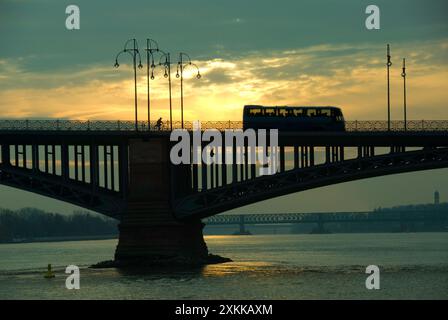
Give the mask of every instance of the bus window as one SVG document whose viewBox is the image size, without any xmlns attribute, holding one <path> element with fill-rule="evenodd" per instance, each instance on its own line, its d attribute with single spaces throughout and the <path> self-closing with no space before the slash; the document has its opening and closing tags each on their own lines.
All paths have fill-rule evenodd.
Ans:
<svg viewBox="0 0 448 320">
<path fill-rule="evenodd" d="M 272 117 L 276 116 L 276 108 L 265 108 L 264 111 L 264 115 L 268 117 L 269 117 L 273 116 Z"/>
<path fill-rule="evenodd" d="M 250 108 L 252 109 L 248 109 L 248 115 L 251 116 L 260 116 L 262 115 L 262 111 L 261 108 Z"/>
<path fill-rule="evenodd" d="M 307 115 L 311 117 L 315 117 L 319 114 L 317 114 L 317 109 L 312 108 L 308 108 L 310 109 L 307 109 Z"/>
<path fill-rule="evenodd" d="M 320 115 L 326 117 L 331 117 L 331 109 L 320 109 Z"/>
<path fill-rule="evenodd" d="M 298 117 L 302 117 L 306 116 L 305 111 L 304 113 L 304 109 L 300 108 L 295 108 L 291 111 L 293 111 L 293 116 Z"/>
<path fill-rule="evenodd" d="M 286 117 L 287 115 L 287 110 L 284 108 L 278 108 L 278 116 L 282 117 Z"/>
</svg>

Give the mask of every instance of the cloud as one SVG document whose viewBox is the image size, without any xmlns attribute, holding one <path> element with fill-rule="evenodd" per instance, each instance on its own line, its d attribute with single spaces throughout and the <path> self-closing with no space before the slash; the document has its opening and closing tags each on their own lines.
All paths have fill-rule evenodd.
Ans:
<svg viewBox="0 0 448 320">
<path fill-rule="evenodd" d="M 184 80 L 185 119 L 216 120 L 241 120 L 242 107 L 246 104 L 281 105 L 336 105 L 342 107 L 347 119 L 385 119 L 385 46 L 362 44 L 356 45 L 343 44 L 339 45 L 322 45 L 285 51 L 253 52 L 232 60 L 219 58 L 194 62 L 200 66 L 203 77 L 196 80 L 196 68 L 185 68 Z M 118 69 L 101 64 L 71 71 L 33 72 L 22 69 L 20 59 L 1 59 L 0 64 L 0 109 L 3 117 L 14 118 L 35 117 L 94 119 L 133 119 L 133 86 L 132 69 L 130 65 L 123 65 Z M 448 53 L 448 40 L 438 41 L 428 41 L 417 46 L 414 42 L 393 46 L 393 64 L 391 76 L 392 100 L 392 117 L 401 120 L 402 99 L 401 56 L 408 56 L 408 91 L 409 119 L 447 119 L 448 115 L 444 105 L 448 97 L 446 80 L 448 73 L 445 57 Z M 163 69 L 157 69 L 156 80 L 150 82 L 153 117 L 169 118 L 168 80 L 163 77 Z M 146 120 L 146 83 L 145 70 L 140 70 L 138 75 L 139 117 Z M 176 70 L 172 67 L 172 102 L 175 120 L 179 118 L 180 84 L 175 75 Z"/>
</svg>

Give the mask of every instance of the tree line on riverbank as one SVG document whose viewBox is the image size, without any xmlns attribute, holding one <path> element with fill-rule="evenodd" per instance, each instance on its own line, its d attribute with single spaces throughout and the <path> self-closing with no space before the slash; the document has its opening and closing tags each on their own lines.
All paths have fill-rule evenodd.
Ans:
<svg viewBox="0 0 448 320">
<path fill-rule="evenodd" d="M 119 233 L 117 227 L 118 221 L 113 219 L 93 214 L 87 211 L 76 211 L 69 215 L 64 215 L 57 213 L 52 213 L 34 208 L 24 208 L 16 211 L 0 208 L 0 242 L 24 241 L 39 238 L 62 237 L 98 236 L 105 235 L 114 235 Z"/>
</svg>

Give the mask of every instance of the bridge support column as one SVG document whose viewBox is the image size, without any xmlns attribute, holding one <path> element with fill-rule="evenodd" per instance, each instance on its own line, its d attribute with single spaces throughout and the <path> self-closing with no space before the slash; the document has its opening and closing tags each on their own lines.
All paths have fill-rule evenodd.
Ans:
<svg viewBox="0 0 448 320">
<path fill-rule="evenodd" d="M 251 232 L 245 228 L 245 215 L 240 215 L 239 220 L 239 231 L 234 232 L 233 235 L 251 235 Z"/>
<path fill-rule="evenodd" d="M 153 137 L 146 141 L 139 139 L 129 141 L 129 165 L 127 209 L 123 212 L 121 222 L 119 226 L 119 241 L 115 255 L 115 266 L 187 265 L 198 265 L 210 263 L 225 262 L 218 257 L 209 254 L 202 234 L 203 224 L 200 220 L 196 220 L 185 222 L 177 220 L 171 206 L 173 194 L 183 194 L 191 191 L 191 181 L 190 166 L 172 166 L 169 158 L 170 144 L 169 137 Z"/>
<path fill-rule="evenodd" d="M 172 212 L 163 206 L 158 208 L 146 206 L 145 204 L 134 204 L 132 209 L 125 213 L 130 216 L 123 219 L 119 226 L 119 242 L 115 254 L 115 260 L 120 265 L 144 265 L 175 264 L 204 264 L 208 262 L 208 250 L 202 234 L 203 224 L 201 221 L 196 221 L 187 223 L 183 223 L 175 221 L 172 216 Z"/>
<path fill-rule="evenodd" d="M 324 224 L 324 220 L 323 215 L 321 212 L 318 216 L 317 227 L 312 230 L 311 233 L 314 234 L 322 234 L 329 233 L 328 230 L 325 229 Z"/>
</svg>

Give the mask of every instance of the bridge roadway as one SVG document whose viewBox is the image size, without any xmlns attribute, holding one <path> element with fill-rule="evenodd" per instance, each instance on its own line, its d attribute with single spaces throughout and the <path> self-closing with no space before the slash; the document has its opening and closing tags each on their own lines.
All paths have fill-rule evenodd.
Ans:
<svg viewBox="0 0 448 320">
<path fill-rule="evenodd" d="M 307 146 L 343 146 L 352 147 L 359 146 L 390 147 L 391 145 L 408 147 L 433 146 L 437 147 L 447 144 L 448 129 L 447 131 L 410 131 L 406 132 L 402 131 L 357 131 L 335 132 L 279 132 L 279 145 L 288 146 L 300 145 Z M 87 130 L 83 131 L 71 130 L 10 130 L 0 129 L 0 138 L 5 141 L 11 141 L 19 143 L 23 142 L 38 141 L 57 143 L 63 141 L 75 143 L 83 142 L 87 143 L 92 141 L 92 136 L 100 143 L 116 143 L 135 138 L 164 137 L 170 137 L 170 131 L 141 131 L 137 132 L 133 131 L 107 130 Z"/>
<path fill-rule="evenodd" d="M 188 256 L 206 258 L 208 252 L 202 236 L 203 225 L 199 219 L 256 202 L 295 192 L 343 182 L 390 174 L 448 167 L 448 121 L 433 121 L 417 122 L 411 131 L 384 131 L 385 123 L 357 122 L 355 129 L 345 132 L 311 132 L 279 133 L 279 166 L 277 174 L 260 177 L 256 164 L 248 162 L 248 146 L 244 146 L 243 163 L 196 165 L 171 165 L 170 152 L 173 143 L 169 138 L 169 132 L 135 131 L 109 124 L 90 122 L 44 122 L 9 122 L 0 121 L 0 183 L 71 203 L 120 219 L 120 238 L 116 253 L 116 261 L 166 256 Z M 236 153 L 233 147 L 233 160 Z M 206 147 L 204 142 L 201 151 Z"/>
</svg>

